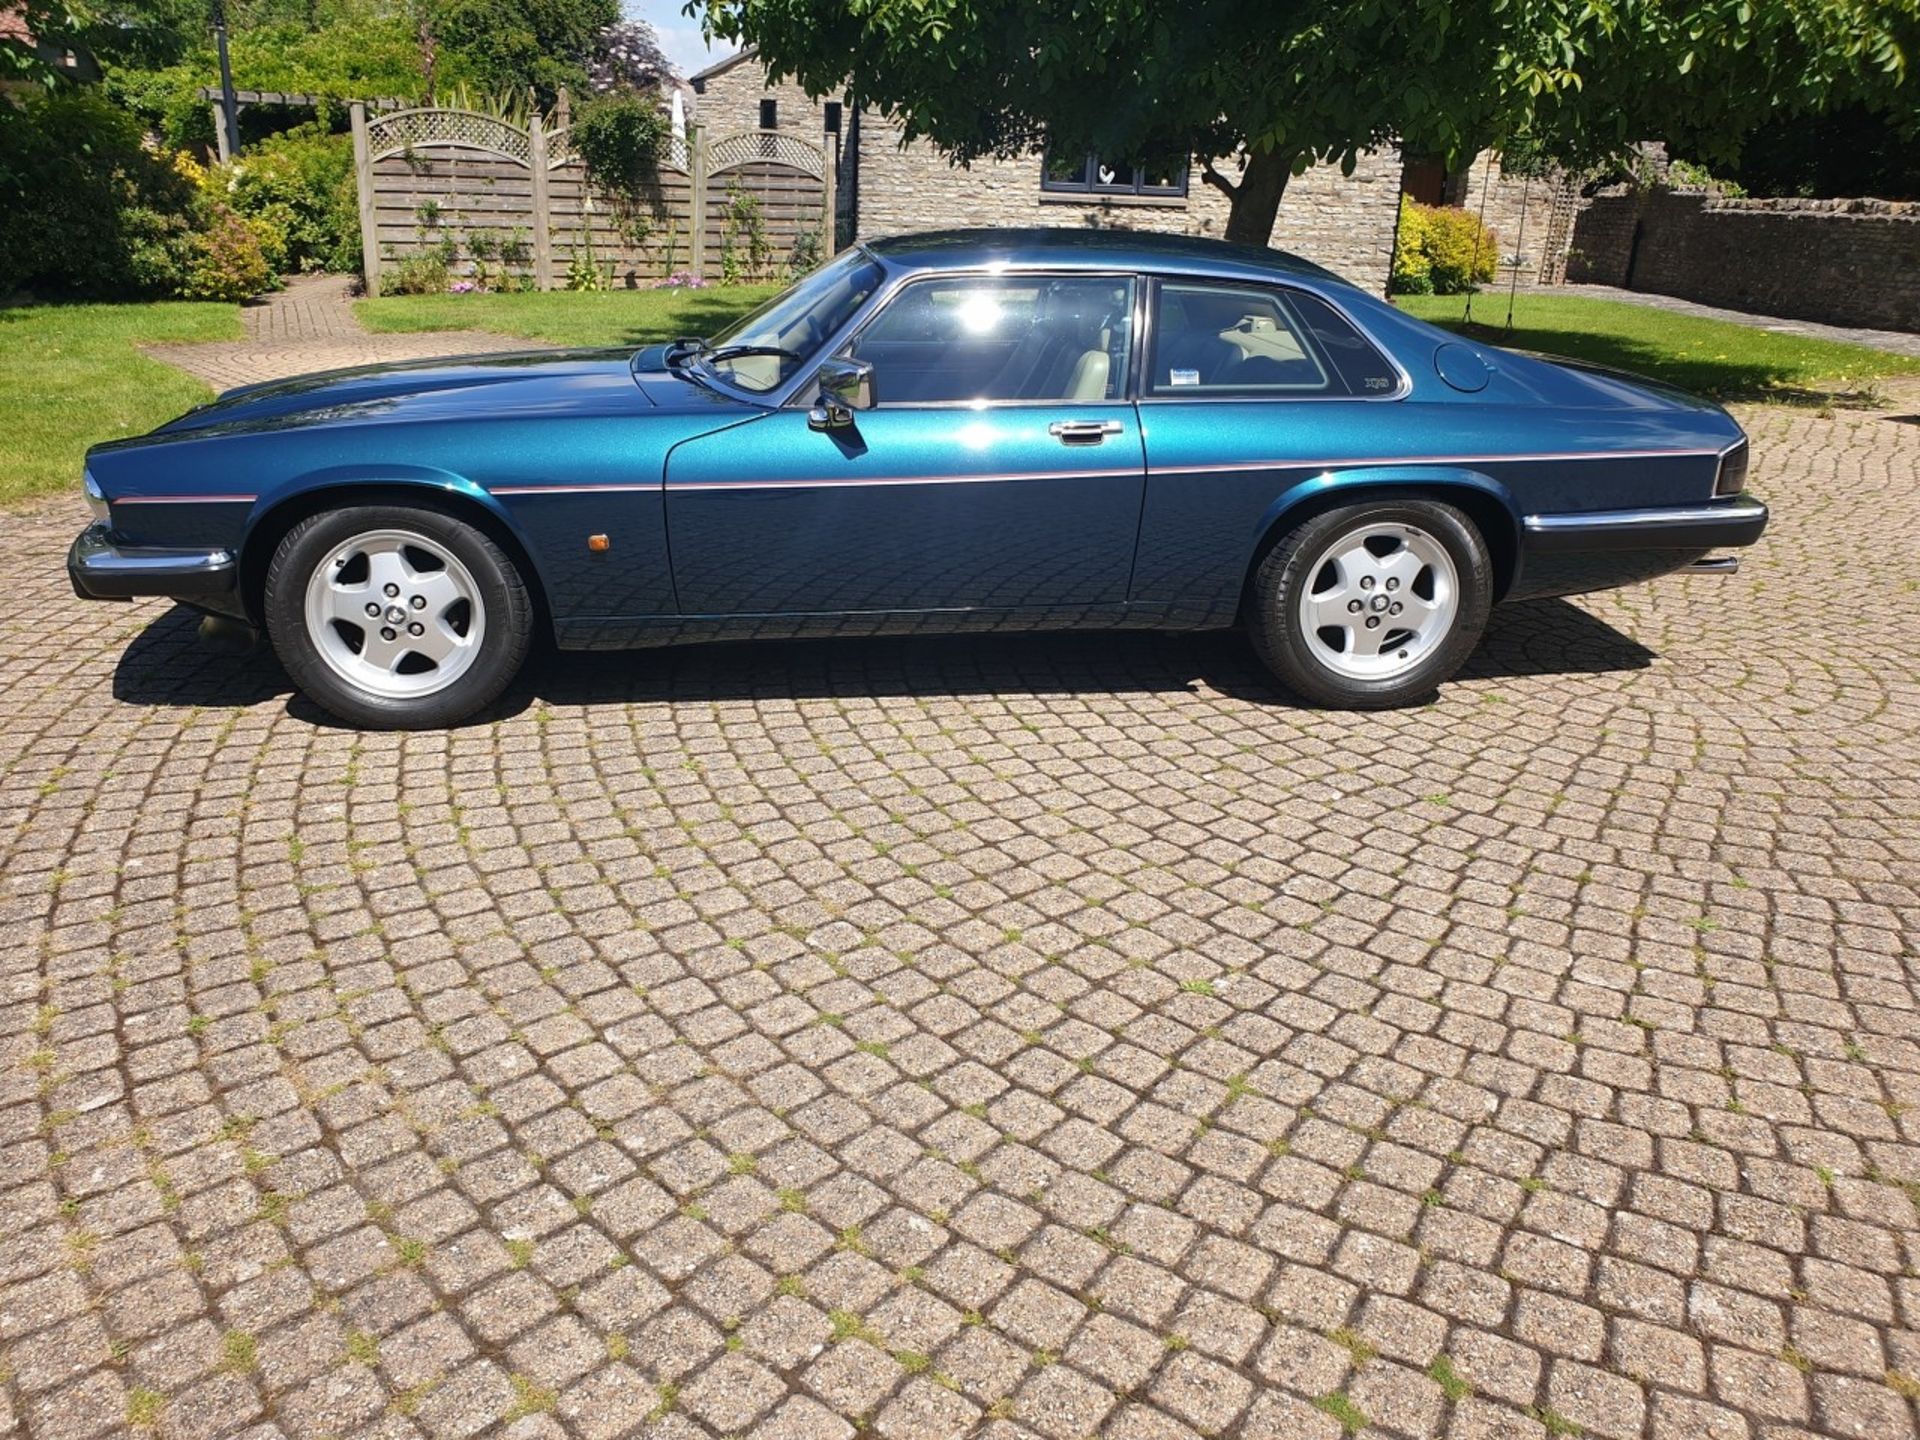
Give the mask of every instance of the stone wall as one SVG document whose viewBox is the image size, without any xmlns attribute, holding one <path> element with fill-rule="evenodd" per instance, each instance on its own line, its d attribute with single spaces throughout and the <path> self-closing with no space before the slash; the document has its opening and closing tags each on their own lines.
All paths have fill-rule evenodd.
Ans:
<svg viewBox="0 0 1920 1440">
<path fill-rule="evenodd" d="M 960 226 L 1095 226 L 1220 237 L 1230 210 L 1226 196 L 1204 182 L 1196 166 L 1184 197 L 1102 197 L 1042 192 L 1040 156 L 955 166 L 924 140 L 902 145 L 900 125 L 869 112 L 859 117 L 857 154 L 849 151 L 839 172 L 842 194 L 857 195 L 855 238 Z M 1363 156 L 1352 177 L 1343 176 L 1336 165 L 1316 167 L 1290 181 L 1270 243 L 1327 267 L 1373 293 L 1385 293 L 1397 213 L 1401 160 L 1397 150 Z M 767 85 L 764 67 L 750 57 L 698 77 L 695 118 L 712 133 L 757 126 L 759 99 L 777 99 L 777 125 L 818 141 L 823 110 L 792 83 Z M 845 142 L 853 144 L 850 114 Z M 1235 167 L 1222 164 L 1230 179 Z"/>
<path fill-rule="evenodd" d="M 1733 200 L 1656 188 L 1597 196 L 1576 219 L 1568 278 L 1679 297 L 1714 306 L 1842 325 L 1920 331 L 1920 204 L 1865 200 Z"/>
<path fill-rule="evenodd" d="M 1518 267 L 1520 283 L 1558 283 L 1564 268 L 1568 226 L 1554 221 L 1556 204 L 1571 204 L 1571 179 L 1560 173 L 1534 177 L 1508 172 L 1496 151 L 1482 151 L 1468 168 L 1449 177 L 1446 201 L 1480 218 L 1497 239 L 1499 256 L 1496 284 L 1505 284 Z"/>
<path fill-rule="evenodd" d="M 764 67 L 750 56 L 741 56 L 705 71 L 693 81 L 696 90 L 693 117 L 712 137 L 759 128 L 759 102 L 769 98 L 776 102 L 776 128 L 818 144 L 824 129 L 824 102 L 811 99 L 796 81 L 769 83 Z"/>
</svg>

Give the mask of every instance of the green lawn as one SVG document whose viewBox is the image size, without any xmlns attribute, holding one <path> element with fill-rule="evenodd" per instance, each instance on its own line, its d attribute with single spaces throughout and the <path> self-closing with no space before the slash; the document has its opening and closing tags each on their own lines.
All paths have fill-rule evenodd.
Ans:
<svg viewBox="0 0 1920 1440">
<path fill-rule="evenodd" d="M 1474 325 L 1462 325 L 1466 296 L 1401 296 L 1395 302 L 1408 313 L 1492 344 L 1591 361 L 1645 374 L 1694 392 L 1719 398 L 1824 402 L 1840 394 L 1869 388 L 1876 379 L 1920 372 L 1920 360 L 1856 346 L 1668 312 L 1651 307 L 1587 297 L 1522 294 L 1516 298 L 1513 333 L 1506 332 L 1507 296 L 1488 291 L 1473 297 Z"/>
<path fill-rule="evenodd" d="M 47 305 L 0 309 L 0 505 L 78 486 L 84 452 L 92 443 L 146 431 L 209 398 L 206 385 L 136 351 L 136 343 L 238 339 L 241 334 L 238 307 L 233 304 L 166 302 L 116 305 Z"/>
<path fill-rule="evenodd" d="M 763 285 L 703 289 L 401 296 L 362 300 L 356 306 L 359 319 L 371 331 L 402 332 L 478 329 L 570 346 L 632 346 L 689 335 L 708 336 L 778 292 L 781 286 Z"/>
</svg>

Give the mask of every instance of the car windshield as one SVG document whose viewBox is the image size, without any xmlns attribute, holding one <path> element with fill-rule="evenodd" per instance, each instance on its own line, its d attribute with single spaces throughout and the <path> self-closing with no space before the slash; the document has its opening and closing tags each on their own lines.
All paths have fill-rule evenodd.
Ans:
<svg viewBox="0 0 1920 1440">
<path fill-rule="evenodd" d="M 884 272 L 864 251 L 853 250 L 800 281 L 713 338 L 699 360 L 726 382 L 757 393 L 771 391 L 786 381 L 850 320 L 877 288 Z"/>
</svg>

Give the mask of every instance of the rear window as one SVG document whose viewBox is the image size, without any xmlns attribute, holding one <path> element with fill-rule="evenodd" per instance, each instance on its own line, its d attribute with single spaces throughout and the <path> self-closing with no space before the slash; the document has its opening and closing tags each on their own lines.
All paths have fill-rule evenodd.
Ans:
<svg viewBox="0 0 1920 1440">
<path fill-rule="evenodd" d="M 1399 375 L 1381 354 L 1333 306 L 1306 292 L 1262 286 L 1166 281 L 1157 287 L 1147 394 L 1165 398 L 1379 396 L 1393 393 L 1399 386 Z"/>
</svg>

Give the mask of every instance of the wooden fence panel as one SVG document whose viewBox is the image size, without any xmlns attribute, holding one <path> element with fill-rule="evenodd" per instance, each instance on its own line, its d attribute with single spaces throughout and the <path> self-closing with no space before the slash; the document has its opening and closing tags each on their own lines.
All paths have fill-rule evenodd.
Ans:
<svg viewBox="0 0 1920 1440">
<path fill-rule="evenodd" d="M 536 114 L 526 128 L 468 111 L 427 107 L 368 118 L 363 105 L 352 111 L 365 269 L 375 291 L 409 261 L 430 255 L 445 260 L 449 275 L 494 284 L 564 285 L 593 265 L 603 284 L 638 288 L 684 270 L 712 279 L 773 279 L 809 267 L 831 252 L 833 240 L 826 149 L 782 132 L 749 131 L 712 141 L 697 132 L 674 144 L 656 182 L 635 207 L 593 187 L 562 126 L 550 127 Z"/>
<path fill-rule="evenodd" d="M 761 281 L 785 276 L 810 254 L 816 262 L 823 253 L 828 238 L 824 229 L 826 190 L 823 179 L 779 162 L 756 160 L 708 176 L 703 263 L 706 276 Z M 757 262 L 752 253 L 756 221 L 765 257 Z"/>
</svg>

